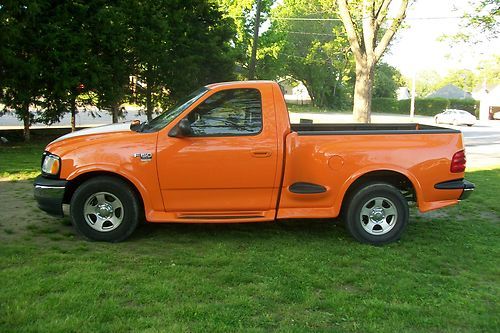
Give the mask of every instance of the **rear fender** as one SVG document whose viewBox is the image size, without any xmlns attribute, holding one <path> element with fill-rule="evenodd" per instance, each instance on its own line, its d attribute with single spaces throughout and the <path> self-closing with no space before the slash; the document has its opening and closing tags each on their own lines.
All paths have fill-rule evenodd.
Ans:
<svg viewBox="0 0 500 333">
<path fill-rule="evenodd" d="M 339 192 L 339 196 L 335 202 L 336 203 L 334 209 L 335 215 L 339 214 L 347 194 L 352 185 L 359 179 L 364 176 L 372 172 L 388 171 L 398 173 L 406 177 L 411 183 L 415 191 L 416 198 L 418 203 L 420 198 L 422 197 L 422 189 L 421 185 L 415 176 L 407 170 L 400 168 L 396 166 L 378 165 L 370 165 L 370 166 L 359 170 L 350 176 L 346 182 L 344 183 Z"/>
</svg>

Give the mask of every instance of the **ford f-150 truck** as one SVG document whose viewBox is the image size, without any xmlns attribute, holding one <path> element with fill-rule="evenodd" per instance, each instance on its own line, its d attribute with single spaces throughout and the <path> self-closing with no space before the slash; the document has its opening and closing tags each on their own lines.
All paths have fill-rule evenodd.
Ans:
<svg viewBox="0 0 500 333">
<path fill-rule="evenodd" d="M 68 204 L 72 222 L 78 233 L 89 239 L 101 241 L 120 241 L 129 237 L 141 220 L 149 222 L 212 223 L 258 222 L 295 218 L 335 218 L 341 214 L 352 236 L 363 243 L 382 244 L 398 240 L 405 229 L 409 218 L 408 200 L 414 202 L 420 211 L 424 212 L 456 204 L 470 194 L 475 185 L 463 179 L 466 162 L 461 131 L 419 124 L 290 124 L 287 108 L 279 84 L 268 81 L 248 81 L 210 84 L 192 93 L 172 109 L 145 123 L 125 123 L 81 130 L 58 138 L 47 146 L 42 158 L 42 174 L 34 181 L 34 194 L 40 208 L 51 214 L 63 216 Z"/>
</svg>

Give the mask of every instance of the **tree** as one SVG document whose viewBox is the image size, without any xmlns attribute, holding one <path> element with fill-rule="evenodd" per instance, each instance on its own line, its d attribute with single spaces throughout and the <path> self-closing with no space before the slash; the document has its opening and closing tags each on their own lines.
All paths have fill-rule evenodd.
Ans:
<svg viewBox="0 0 500 333">
<path fill-rule="evenodd" d="M 452 84 L 458 87 L 467 92 L 472 92 L 479 82 L 477 74 L 470 70 L 466 69 L 461 69 L 457 70 L 453 70 L 448 72 L 448 73 L 441 82 L 439 85 L 444 86 L 448 84 Z"/>
<path fill-rule="evenodd" d="M 443 79 L 441 75 L 437 71 L 433 70 L 427 70 L 416 73 L 416 96 L 423 98 L 430 94 L 439 88 Z M 408 78 L 405 78 L 406 86 L 410 87 L 412 83 L 412 77 Z"/>
<path fill-rule="evenodd" d="M 494 55 L 489 58 L 483 60 L 479 62 L 478 66 L 477 83 L 479 85 L 487 85 L 491 86 L 495 85 L 500 84 L 500 55 Z"/>
<path fill-rule="evenodd" d="M 351 50 L 354 56 L 356 67 L 356 79 L 354 91 L 354 99 L 353 114 L 356 121 L 368 123 L 371 121 L 371 104 L 375 65 L 377 64 L 405 17 L 409 0 L 401 0 L 399 7 L 392 18 L 388 17 L 389 10 L 392 0 L 358 0 L 349 2 L 346 0 L 337 0 L 338 11 L 341 18 L 350 43 Z M 388 23 L 388 27 L 384 27 L 384 23 Z"/>
<path fill-rule="evenodd" d="M 121 115 L 120 105 L 124 99 L 129 89 L 129 77 L 133 70 L 133 63 L 129 43 L 130 36 L 126 13 L 124 11 L 129 2 L 122 0 L 109 1 L 99 0 L 95 0 L 90 3 L 89 10 L 92 14 L 87 21 L 88 27 L 92 33 L 92 41 L 90 52 L 93 56 L 94 61 L 89 64 L 89 71 L 91 74 L 89 85 L 89 89 L 94 90 L 98 97 L 98 107 L 110 112 L 112 116 L 112 122 L 116 123 Z"/>
<path fill-rule="evenodd" d="M 0 98 L 7 108 L 13 111 L 19 119 L 23 121 L 23 133 L 25 141 L 30 141 L 30 127 L 36 120 L 30 109 L 40 104 L 43 87 L 43 74 L 45 70 L 42 58 L 42 48 L 41 35 L 39 27 L 41 23 L 48 5 L 45 1 L 31 0 L 21 2 L 15 1 L 3 1 L 0 8 Z"/>
<path fill-rule="evenodd" d="M 276 0 L 217 0 L 222 10 L 226 11 L 226 17 L 233 19 L 236 27 L 236 34 L 232 41 L 234 45 L 233 51 L 239 67 L 239 78 L 249 78 L 253 79 L 253 76 L 258 76 L 259 72 L 259 61 L 258 56 L 259 50 L 256 46 L 255 51 L 254 69 L 251 69 L 252 55 L 252 51 L 255 39 L 254 31 L 259 31 L 260 26 L 267 20 L 273 4 Z M 261 42 L 259 37 L 258 48 L 266 46 Z M 259 20 L 255 20 L 258 13 L 259 15 Z M 257 10 L 257 5 L 260 5 L 260 10 Z M 254 26 L 257 23 L 259 27 Z"/>
<path fill-rule="evenodd" d="M 321 1 L 315 0 L 310 1 L 302 0 L 286 0 L 272 11 L 272 23 L 270 28 L 261 38 L 266 46 L 261 49 L 261 70 L 266 70 L 259 76 L 268 78 L 281 77 L 290 77 L 303 83 L 307 89 L 314 105 L 325 107 L 344 107 L 348 103 L 347 88 L 351 83 L 353 64 L 350 58 L 349 44 L 341 30 L 343 24 L 334 20 L 330 20 L 331 16 L 326 10 L 325 6 Z M 288 18 L 303 18 L 303 20 L 292 20 Z"/>
<path fill-rule="evenodd" d="M 498 38 L 500 31 L 500 23 L 499 19 L 500 13 L 500 6 L 498 0 L 471 0 L 469 3 L 472 9 L 464 14 L 463 18 L 462 31 L 457 37 L 467 42 L 477 42 L 480 35 L 479 39 L 491 39 Z"/>
<path fill-rule="evenodd" d="M 181 97 L 204 84 L 232 79 L 235 61 L 231 53 L 230 39 L 234 38 L 234 26 L 231 19 L 223 17 L 223 13 L 211 1 L 198 1 L 192 0 L 180 2 L 170 1 L 137 0 L 128 2 L 125 8 L 130 34 L 129 47 L 133 61 L 133 74 L 138 82 L 134 97 L 146 106 L 146 115 L 151 119 L 154 108 L 159 106 L 167 107 Z"/>
<path fill-rule="evenodd" d="M 90 47 L 92 40 L 91 32 L 87 27 L 86 22 L 92 14 L 89 10 L 89 2 L 82 0 L 65 0 L 67 1 L 50 2 L 50 7 L 44 15 L 51 17 L 45 24 L 40 26 L 43 37 L 45 70 L 44 75 L 44 111 L 39 119 L 47 124 L 58 120 L 69 110 L 70 114 L 72 131 L 76 130 L 75 118 L 78 106 L 83 100 L 78 98 L 90 81 L 89 65 L 96 59 L 90 51 Z"/>
<path fill-rule="evenodd" d="M 155 106 L 159 103 L 159 99 L 163 97 L 163 89 L 167 75 L 168 70 L 172 60 L 172 51 L 175 47 L 175 44 L 170 33 L 169 15 L 169 8 L 166 1 L 130 1 L 128 6 L 124 8 L 126 11 L 130 34 L 130 48 L 134 66 L 133 74 L 136 80 L 136 84 L 133 98 L 139 100 L 139 104 L 145 104 L 147 119 L 151 120 Z M 175 12 L 170 12 L 172 16 L 179 15 Z"/>
<path fill-rule="evenodd" d="M 405 85 L 405 83 L 401 74 L 397 69 L 383 62 L 376 64 L 374 77 L 373 96 L 376 97 L 395 98 L 397 89 Z"/>
</svg>

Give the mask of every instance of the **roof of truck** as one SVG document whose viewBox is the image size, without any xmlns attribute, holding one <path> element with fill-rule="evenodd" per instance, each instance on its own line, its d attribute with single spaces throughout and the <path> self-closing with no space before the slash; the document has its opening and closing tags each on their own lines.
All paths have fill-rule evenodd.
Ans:
<svg viewBox="0 0 500 333">
<path fill-rule="evenodd" d="M 267 80 L 252 80 L 248 81 L 233 81 L 227 82 L 213 83 L 205 86 L 210 89 L 212 89 L 217 88 L 223 86 L 237 86 L 235 87 L 241 86 L 241 87 L 258 84 L 267 84 L 272 83 L 276 84 L 276 82 L 275 81 Z"/>
</svg>

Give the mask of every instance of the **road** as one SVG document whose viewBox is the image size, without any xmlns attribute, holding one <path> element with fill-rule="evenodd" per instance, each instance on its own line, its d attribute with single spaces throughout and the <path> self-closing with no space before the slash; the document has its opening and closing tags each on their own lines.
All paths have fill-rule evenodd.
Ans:
<svg viewBox="0 0 500 333">
<path fill-rule="evenodd" d="M 478 124 L 467 128 L 450 126 L 461 130 L 463 134 L 465 147 L 466 147 L 467 162 L 468 168 L 483 168 L 493 166 L 500 166 L 500 121 L 496 121 L 496 123 L 490 124 Z"/>
<path fill-rule="evenodd" d="M 468 168 L 486 168 L 494 166 L 500 166 L 500 120 L 495 121 L 479 122 L 472 127 L 462 126 L 440 125 L 461 130 L 463 134 L 468 162 Z M 290 113 L 290 119 L 292 123 L 299 123 L 301 119 L 309 119 L 314 121 L 314 123 L 346 123 L 353 122 L 352 114 L 346 113 Z M 401 123 L 416 122 L 424 124 L 435 125 L 432 117 L 418 116 L 413 119 L 403 115 L 379 114 L 372 114 L 372 121 L 375 123 Z M 110 113 L 102 112 L 99 117 L 93 117 L 86 113 L 81 113 L 77 114 L 76 122 L 77 126 L 95 126 L 112 123 Z M 0 130 L 5 129 L 22 128 L 22 124 L 18 119 L 11 115 L 5 115 L 0 118 Z M 123 121 L 129 121 L 134 119 L 145 120 L 146 116 L 137 114 L 134 112 L 129 112 Z M 65 127 L 69 126 L 69 117 L 67 116 L 57 123 L 53 126 Z M 36 124 L 34 127 L 45 127 Z"/>
</svg>

